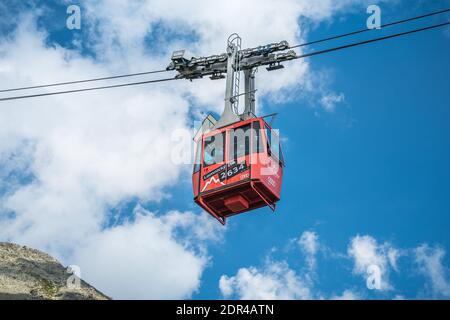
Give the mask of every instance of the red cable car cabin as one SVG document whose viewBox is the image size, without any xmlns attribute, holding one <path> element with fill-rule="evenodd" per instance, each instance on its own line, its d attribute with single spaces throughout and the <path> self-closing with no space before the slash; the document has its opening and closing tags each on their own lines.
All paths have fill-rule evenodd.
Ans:
<svg viewBox="0 0 450 320">
<path fill-rule="evenodd" d="M 261 118 L 251 118 L 246 120 L 237 122 L 201 135 L 197 142 L 196 159 L 192 177 L 194 197 L 194 201 L 223 224 L 228 217 L 265 206 L 275 210 L 276 202 L 280 200 L 280 194 L 284 164 L 278 137 L 275 131 Z"/>
</svg>

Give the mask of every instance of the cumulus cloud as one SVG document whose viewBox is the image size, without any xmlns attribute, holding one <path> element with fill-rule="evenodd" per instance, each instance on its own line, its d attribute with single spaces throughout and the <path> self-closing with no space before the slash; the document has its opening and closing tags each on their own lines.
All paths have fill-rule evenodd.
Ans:
<svg viewBox="0 0 450 320">
<path fill-rule="evenodd" d="M 210 220 L 205 220 L 203 215 L 198 215 L 191 213 L 170 212 L 162 217 L 158 217 L 138 206 L 135 211 L 136 215 L 135 221 L 116 226 L 94 235 L 77 252 L 73 261 L 81 267 L 83 279 L 94 281 L 99 289 L 117 298 L 136 299 L 166 299 L 189 298 L 191 294 L 197 291 L 200 283 L 201 274 L 210 260 L 202 248 L 207 240 L 217 239 L 221 233 L 218 224 Z M 205 232 L 201 235 L 193 236 L 189 233 L 183 236 L 179 236 L 179 231 L 185 231 L 200 224 Z"/>
<path fill-rule="evenodd" d="M 352 263 L 353 269 L 352 276 L 362 276 L 364 280 L 358 287 L 346 288 L 339 294 L 331 294 L 323 289 L 323 281 L 320 277 L 320 267 L 315 259 L 313 269 L 310 260 L 302 261 L 299 256 L 292 255 L 292 247 L 288 245 L 289 257 L 278 261 L 271 258 L 266 258 L 266 263 L 261 267 L 241 267 L 234 276 L 222 275 L 219 281 L 219 288 L 224 298 L 255 299 L 320 299 L 343 300 L 359 300 L 373 297 L 398 300 L 403 299 L 430 298 L 448 298 L 450 294 L 449 268 L 444 265 L 445 250 L 439 246 L 431 246 L 425 243 L 415 248 L 397 248 L 387 242 L 381 243 L 371 236 L 367 235 L 362 236 L 358 235 L 350 238 L 346 254 L 341 254 L 318 241 L 319 237 L 316 232 L 304 231 L 299 239 L 294 239 L 306 255 L 312 255 L 317 254 L 318 250 L 325 250 L 332 254 L 324 255 L 324 258 L 332 259 L 333 267 L 341 266 L 341 263 L 336 263 L 336 258 L 343 263 Z M 407 276 L 409 282 L 412 275 L 422 274 L 427 280 L 425 293 L 420 291 L 419 287 L 415 295 L 410 288 L 406 296 L 401 288 L 395 288 L 388 278 L 393 269 L 397 273 L 397 277 L 406 275 L 400 271 L 399 260 L 401 256 L 403 267 L 415 271 Z M 375 265 L 380 271 L 381 277 L 380 290 L 373 291 L 367 284 Z M 272 248 L 271 253 L 276 252 L 276 248 Z M 298 266 L 293 268 L 288 264 Z"/>
<path fill-rule="evenodd" d="M 219 288 L 223 297 L 227 298 L 250 299 L 322 299 L 345 300 L 352 300 L 361 299 L 361 295 L 357 291 L 346 289 L 339 295 L 331 295 L 328 293 L 323 293 L 317 287 L 318 277 L 316 256 L 321 247 L 318 234 L 313 231 L 308 230 L 303 232 L 299 238 L 291 240 L 289 244 L 296 243 L 306 257 L 305 262 L 294 255 L 294 261 L 298 259 L 302 263 L 294 263 L 299 267 L 295 268 L 290 267 L 286 260 L 276 260 L 269 256 L 265 258 L 265 263 L 260 267 L 251 266 L 240 268 L 234 276 L 222 275 L 219 280 Z M 292 259 L 292 252 L 298 253 L 298 251 L 293 251 L 290 245 L 287 250 L 291 253 L 289 258 Z M 276 252 L 276 248 L 272 248 L 271 253 Z"/>
<path fill-rule="evenodd" d="M 367 271 L 369 267 L 375 265 L 379 267 L 381 271 L 381 290 L 395 290 L 393 286 L 389 281 L 389 273 L 391 269 L 400 273 L 400 269 L 398 263 L 399 258 L 402 257 L 411 264 L 410 268 L 423 275 L 428 281 L 426 288 L 430 290 L 425 294 L 431 293 L 431 297 L 450 297 L 450 292 L 449 269 L 442 263 L 446 252 L 442 247 L 438 246 L 433 247 L 426 243 L 411 249 L 405 248 L 401 249 L 393 247 L 390 243 L 378 243 L 375 238 L 367 235 L 362 237 L 358 235 L 352 239 L 348 248 L 348 255 L 354 260 L 354 273 L 362 275 L 367 279 L 368 275 Z M 394 299 L 405 299 L 405 296 L 396 293 Z"/>
<path fill-rule="evenodd" d="M 221 3 L 201 0 L 194 3 L 177 1 L 149 0 L 133 5 L 119 1 L 88 1 L 84 2 L 89 20 L 88 25 L 96 26 L 97 37 L 90 43 L 94 49 L 100 47 L 105 53 L 105 59 L 112 60 L 119 58 L 128 63 L 137 59 L 142 60 L 141 54 L 143 49 L 138 45 L 150 36 L 153 41 L 151 48 L 161 54 L 151 57 L 160 64 L 165 65 L 170 54 L 173 50 L 187 49 L 196 56 L 204 56 L 225 52 L 225 41 L 229 35 L 236 32 L 243 38 L 243 47 L 253 47 L 286 39 L 292 45 L 306 40 L 311 25 L 326 21 L 345 10 L 359 9 L 365 15 L 367 5 L 390 0 L 349 0 L 339 1 L 321 0 L 317 1 L 301 0 L 264 1 L 252 0 L 244 1 L 234 0 Z M 280 103 L 294 98 L 304 91 L 319 98 L 319 102 L 325 110 L 330 111 L 339 103 L 343 101 L 343 94 L 330 91 L 328 84 L 317 78 L 309 67 L 309 63 L 304 60 L 287 63 L 288 68 L 276 73 L 267 73 L 263 67 L 257 75 L 258 96 L 266 98 L 271 103 Z M 204 81 L 188 87 L 189 93 L 198 103 L 219 112 L 223 106 L 223 82 Z M 260 99 L 257 99 L 257 108 L 260 108 Z M 174 41 L 164 40 L 172 36 Z M 155 37 L 156 31 L 162 33 Z M 133 16 L 132 20 L 124 17 Z"/>
<path fill-rule="evenodd" d="M 137 219 L 122 227 L 108 229 L 110 213 L 114 207 L 135 198 L 145 201 L 159 201 L 165 196 L 163 189 L 179 180 L 184 168 L 170 161 L 172 144 L 171 133 L 174 128 L 188 128 L 186 121 L 189 103 L 180 95 L 175 95 L 163 86 L 138 88 L 72 96 L 57 96 L 44 99 L 19 101 L 2 105 L 0 120 L 0 149 L 2 172 L 7 178 L 2 184 L 0 227 L 2 240 L 13 241 L 42 249 L 58 257 L 68 264 L 77 259 L 83 272 L 93 285 L 97 285 L 114 297 L 162 297 L 179 298 L 188 296 L 195 291 L 207 260 L 205 253 L 194 254 L 191 249 L 181 244 L 178 237 L 169 237 L 167 229 L 179 230 L 172 225 L 173 214 L 164 219 L 153 218 Z M 0 44 L 2 71 L 1 88 L 17 84 L 51 82 L 66 79 L 88 78 L 106 73 L 106 67 L 75 52 L 58 47 L 46 47 L 44 33 L 36 30 L 34 20 L 28 17 L 16 32 L 14 37 Z M 164 264 L 173 265 L 175 255 L 186 262 L 185 275 L 189 278 L 185 284 L 177 280 L 172 286 L 154 286 L 148 290 L 149 283 L 164 283 Z M 133 268 L 140 271 L 144 281 L 133 280 L 122 262 L 128 259 L 133 261 Z M 166 258 L 154 256 L 159 253 L 148 249 L 148 240 L 155 245 L 167 248 Z M 177 223 L 190 224 L 191 215 L 180 215 Z M 120 286 L 113 280 L 128 276 L 129 282 Z M 104 273 L 98 271 L 104 260 L 111 264 Z M 129 237 L 134 240 L 127 250 L 120 250 Z M 124 243 L 110 243 L 119 250 L 107 250 L 108 240 Z M 209 235 L 189 232 L 191 236 L 208 239 Z M 164 237 L 148 238 L 159 231 Z M 107 251 L 111 256 L 90 253 Z M 195 218 L 196 223 L 206 222 Z M 138 253 L 145 252 L 139 260 Z"/>
<path fill-rule="evenodd" d="M 423 244 L 415 249 L 415 256 L 416 262 L 419 266 L 419 270 L 423 275 L 427 277 L 432 291 L 435 296 L 450 297 L 450 281 L 448 280 L 449 274 L 449 269 L 443 265 L 442 261 L 445 255 L 445 250 L 440 247 L 431 247 L 427 244 Z"/>
<path fill-rule="evenodd" d="M 239 269 L 235 276 L 229 277 L 223 274 L 219 281 L 219 287 L 223 296 L 227 298 L 234 296 L 244 300 L 257 299 L 261 299 L 265 300 L 270 299 L 311 299 L 311 295 L 309 285 L 294 270 L 290 269 L 286 262 L 268 261 L 264 267 L 260 269 L 253 267 Z"/>
<path fill-rule="evenodd" d="M 302 250 L 307 253 L 313 255 L 315 255 L 318 249 L 318 236 L 315 232 L 311 231 L 307 231 L 303 232 L 298 242 L 301 247 Z"/>
<path fill-rule="evenodd" d="M 319 299 L 354 300 L 362 298 L 356 291 L 346 289 L 339 295 L 331 295 L 328 293 L 322 293 L 316 286 L 318 281 L 316 256 L 321 248 L 318 233 L 308 230 L 303 232 L 299 238 L 293 239 L 289 242 L 291 244 L 296 243 L 307 258 L 299 263 L 294 264 L 300 267 L 296 268 L 291 268 L 286 260 L 276 260 L 269 256 L 266 257 L 265 262 L 261 267 L 241 267 L 234 276 L 222 275 L 219 280 L 219 288 L 223 297 L 227 298 L 250 299 L 296 299 L 300 300 Z M 293 247 L 289 245 L 287 250 L 292 258 L 292 253 L 298 254 L 298 250 L 292 251 Z M 271 253 L 277 252 L 276 248 L 272 248 Z"/>
</svg>

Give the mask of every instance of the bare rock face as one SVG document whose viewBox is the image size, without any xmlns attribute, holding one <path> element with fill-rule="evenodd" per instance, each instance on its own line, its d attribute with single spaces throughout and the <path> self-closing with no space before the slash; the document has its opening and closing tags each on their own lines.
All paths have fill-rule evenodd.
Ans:
<svg viewBox="0 0 450 320">
<path fill-rule="evenodd" d="M 9 299 L 40 299 L 63 300 L 106 300 L 111 298 L 106 296 L 85 282 L 80 280 L 80 285 L 77 287 L 67 285 L 67 280 L 71 275 L 58 261 L 49 255 L 40 251 L 23 246 L 9 243 L 0 242 L 0 300 Z"/>
</svg>

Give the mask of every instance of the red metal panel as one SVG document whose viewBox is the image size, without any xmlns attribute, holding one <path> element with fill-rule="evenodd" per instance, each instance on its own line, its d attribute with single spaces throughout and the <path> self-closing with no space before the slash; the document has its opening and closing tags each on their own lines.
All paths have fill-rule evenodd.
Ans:
<svg viewBox="0 0 450 320">
<path fill-rule="evenodd" d="M 198 196 L 199 190 L 199 182 L 200 172 L 196 172 L 198 173 L 193 173 L 192 178 L 192 184 L 194 196 L 194 198 Z"/>
</svg>

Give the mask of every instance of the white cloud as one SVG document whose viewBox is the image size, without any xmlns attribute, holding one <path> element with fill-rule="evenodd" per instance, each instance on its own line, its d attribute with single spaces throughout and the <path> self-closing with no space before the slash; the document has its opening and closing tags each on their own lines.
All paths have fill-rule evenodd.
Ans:
<svg viewBox="0 0 450 320">
<path fill-rule="evenodd" d="M 291 239 L 290 244 L 294 243 L 299 246 L 302 251 L 305 255 L 307 268 L 297 271 L 291 269 L 286 261 L 277 261 L 272 259 L 268 256 L 263 266 L 259 268 L 253 266 L 240 268 L 234 276 L 222 275 L 219 281 L 219 288 L 222 294 L 225 298 L 236 297 L 240 299 L 313 299 L 313 281 L 316 264 L 316 255 L 319 248 L 318 235 L 312 231 L 304 231 L 298 239 Z M 271 253 L 277 252 L 277 248 L 272 248 Z"/>
<path fill-rule="evenodd" d="M 368 270 L 373 266 L 377 266 L 381 273 L 381 277 L 380 290 L 388 290 L 393 288 L 389 282 L 389 268 L 393 267 L 397 268 L 396 259 L 396 249 L 387 243 L 383 244 L 378 244 L 375 238 L 367 235 L 363 236 L 358 235 L 351 239 L 348 249 L 348 255 L 354 260 L 354 272 L 364 276 L 367 281 L 368 275 Z"/>
<path fill-rule="evenodd" d="M 226 275 L 222 275 L 219 280 L 219 288 L 222 295 L 226 298 L 227 298 L 233 295 L 235 288 L 234 290 L 235 284 L 235 278 L 231 277 L 231 278 Z"/>
<path fill-rule="evenodd" d="M 100 23 L 94 48 L 100 48 L 106 59 L 113 60 L 120 58 L 130 64 L 137 59 L 142 60 L 142 49 L 140 45 L 148 35 L 156 30 L 165 32 L 152 47 L 164 54 L 151 57 L 161 65 L 167 64 L 167 57 L 173 50 L 187 49 L 198 57 L 225 52 L 225 42 L 228 36 L 236 31 L 242 38 L 244 47 L 253 47 L 286 39 L 292 46 L 305 40 L 311 25 L 330 20 L 333 16 L 345 10 L 360 10 L 363 18 L 366 14 L 366 5 L 385 1 L 371 0 L 343 0 L 339 1 L 325 0 L 312 1 L 308 0 L 282 0 L 277 2 L 252 0 L 245 1 L 233 0 L 220 3 L 204 0 L 199 0 L 194 3 L 162 0 L 150 0 L 131 5 L 122 1 L 86 1 L 84 5 L 87 9 L 90 24 Z M 286 64 L 287 68 L 278 72 L 267 73 L 264 68 L 260 68 L 257 77 L 258 96 L 266 96 L 271 103 L 279 103 L 293 98 L 304 90 L 309 94 L 320 89 L 324 108 L 330 110 L 343 99 L 343 94 L 335 94 L 322 84 L 316 89 L 309 84 L 314 76 L 306 60 L 297 60 Z M 219 111 L 223 106 L 223 81 L 195 81 L 196 85 L 189 85 L 188 91 L 197 102 Z M 167 38 L 174 34 L 182 35 L 173 41 L 159 40 Z M 196 42 L 191 41 L 194 34 Z M 314 87 L 319 84 L 314 80 Z"/>
<path fill-rule="evenodd" d="M 312 231 L 306 231 L 304 232 L 303 232 L 299 240 L 298 241 L 298 245 L 299 243 L 300 247 L 305 254 L 306 256 L 308 266 L 310 270 L 314 269 L 316 265 L 316 258 L 315 256 L 318 250 L 319 246 L 318 237 L 317 233 L 316 233 Z"/>
<path fill-rule="evenodd" d="M 442 261 L 445 255 L 445 250 L 439 247 L 433 248 L 426 244 L 423 244 L 415 249 L 415 255 L 416 261 L 419 267 L 419 271 L 428 278 L 432 291 L 435 295 L 439 296 L 450 297 L 450 282 L 448 279 L 449 269 L 443 265 Z"/>
<path fill-rule="evenodd" d="M 396 271 L 399 271 L 398 264 L 398 260 L 401 254 L 399 250 L 395 248 L 391 247 L 389 249 L 388 247 L 387 255 L 390 266 Z"/>
<path fill-rule="evenodd" d="M 290 253 L 288 258 L 292 266 L 296 265 L 297 269 L 291 268 L 286 260 L 278 261 L 271 258 L 271 255 L 278 252 L 277 248 L 272 248 L 265 264 L 261 267 L 241 267 L 234 276 L 222 275 L 219 281 L 219 288 L 224 298 L 255 299 L 321 299 L 344 300 L 358 300 L 370 298 L 372 294 L 382 295 L 383 299 L 442 298 L 450 297 L 450 269 L 443 264 L 445 250 L 440 247 L 430 247 L 427 243 L 412 249 L 396 248 L 389 243 L 378 243 L 374 237 L 368 235 L 362 236 L 358 235 L 351 238 L 346 255 L 338 253 L 318 242 L 319 236 L 313 231 L 304 231 L 299 239 L 291 240 L 284 253 Z M 321 292 L 318 284 L 324 285 L 317 270 L 316 260 L 312 269 L 310 260 L 306 259 L 306 268 L 302 266 L 303 262 L 291 252 L 293 243 L 299 244 L 303 252 L 308 255 L 317 254 L 318 250 L 327 250 L 332 254 L 324 255 L 325 258 L 331 258 L 336 267 L 340 265 L 335 259 L 348 262 L 352 259 L 354 275 L 363 276 L 364 280 L 359 288 L 345 289 L 339 294 L 330 295 L 326 292 Z M 403 264 L 409 263 L 408 268 L 415 271 L 413 275 L 417 275 L 417 271 L 428 279 L 427 286 L 428 292 L 420 293 L 418 289 L 416 296 L 413 291 L 406 297 L 399 288 L 395 288 L 388 279 L 392 269 L 401 276 L 399 262 L 401 256 Z M 381 270 L 381 292 L 373 292 L 366 286 L 369 275 L 368 270 L 375 265 Z M 412 274 L 408 274 L 408 282 Z M 294 261 L 301 261 L 300 265 Z"/>
<path fill-rule="evenodd" d="M 103 290 L 115 298 L 138 299 L 172 299 L 187 298 L 199 288 L 201 274 L 208 263 L 209 259 L 201 247 L 209 237 L 197 237 L 193 238 L 176 236 L 178 229 L 185 231 L 200 224 L 210 235 L 214 234 L 214 238 L 221 234 L 218 225 L 211 220 L 205 221 L 201 216 L 190 213 L 171 212 L 159 218 L 141 208 L 136 208 L 136 219 L 133 223 L 127 222 L 94 235 L 78 251 L 73 261 L 81 267 L 83 277 L 96 283 L 98 289 Z"/>
<path fill-rule="evenodd" d="M 294 270 L 290 269 L 286 262 L 278 262 L 270 261 L 261 269 L 253 267 L 239 269 L 235 276 L 229 277 L 223 274 L 219 281 L 219 287 L 223 296 L 227 298 L 232 296 L 236 296 L 240 299 L 246 300 L 255 299 L 260 299 L 264 300 L 271 299 L 311 299 L 311 293 L 308 285 Z"/>
<path fill-rule="evenodd" d="M 306 231 L 304 232 L 303 232 L 298 242 L 304 252 L 309 253 L 307 254 L 315 255 L 317 251 L 319 246 L 318 241 L 318 234 L 312 231 Z"/>
<path fill-rule="evenodd" d="M 331 297 L 330 300 L 360 300 L 362 299 L 360 295 L 357 293 L 351 290 L 347 289 L 346 291 L 345 289 L 341 295 L 336 295 Z"/>
<path fill-rule="evenodd" d="M 0 232 L 2 239 L 32 246 L 46 251 L 60 258 L 68 265 L 79 256 L 84 274 L 93 283 L 114 297 L 164 297 L 179 298 L 191 295 L 196 289 L 206 262 L 206 253 L 194 254 L 192 250 L 180 244 L 180 238 L 168 236 L 164 228 L 172 228 L 169 218 L 148 218 L 111 229 L 107 228 L 110 211 L 117 205 L 135 198 L 145 201 L 158 201 L 164 197 L 163 189 L 177 182 L 184 168 L 171 163 L 171 133 L 174 128 L 186 128 L 188 101 L 162 86 L 135 88 L 3 103 L 0 113 L 0 150 L 2 169 L 31 177 L 26 182 L 19 179 L 8 182 L 8 192 L 2 196 L 0 204 Z M 36 31 L 31 20 L 23 22 L 13 41 L 0 44 L 2 65 L 8 66 L 0 80 L 1 88 L 27 83 L 53 82 L 58 80 L 87 78 L 107 73 L 106 67 L 62 48 L 47 48 L 44 43 L 45 35 Z M 174 265 L 176 255 L 186 263 L 186 282 L 176 281 L 172 286 L 153 286 L 151 291 L 142 289 L 150 283 L 164 283 L 171 275 L 160 266 Z M 105 279 L 130 277 L 121 266 L 126 259 L 132 260 L 134 267 L 146 281 L 129 280 L 129 285 L 123 284 L 119 287 L 116 282 L 104 283 Z M 133 249 L 112 251 L 108 249 L 106 240 L 124 241 L 135 231 Z M 166 248 L 166 259 L 157 259 L 158 251 L 148 250 L 148 237 L 143 230 L 159 233 L 166 237 L 150 239 L 154 245 Z M 104 261 L 112 262 L 107 272 L 103 275 L 97 271 Z M 87 257 L 84 253 L 97 251 L 108 252 L 112 256 L 97 254 Z M 190 224 L 191 215 L 184 215 L 177 222 Z M 209 235 L 189 232 L 191 237 L 208 239 Z M 137 253 L 147 250 L 142 260 L 137 259 Z M 196 218 L 196 222 L 204 226 L 206 221 Z M 110 243 L 114 247 L 123 248 L 121 243 Z"/>
</svg>

